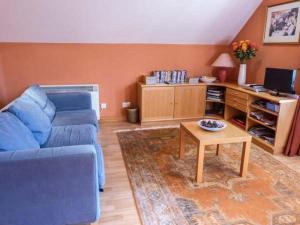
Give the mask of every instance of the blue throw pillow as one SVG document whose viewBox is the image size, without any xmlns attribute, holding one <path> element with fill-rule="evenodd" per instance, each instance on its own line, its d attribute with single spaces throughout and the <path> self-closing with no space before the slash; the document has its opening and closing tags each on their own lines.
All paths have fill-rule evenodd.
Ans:
<svg viewBox="0 0 300 225">
<path fill-rule="evenodd" d="M 48 117 L 42 110 L 37 103 L 36 103 L 29 97 L 25 95 L 23 95 L 17 99 L 8 109 L 8 111 L 12 113 L 17 117 L 30 129 L 33 134 L 33 135 L 40 145 L 44 144 L 47 140 L 50 134 L 51 130 L 51 123 Z"/>
<path fill-rule="evenodd" d="M 48 99 L 47 102 L 47 104 L 45 108 L 43 109 L 42 109 L 46 115 L 47 115 L 51 122 L 52 122 L 55 116 L 56 112 L 56 108 L 54 104 L 51 100 Z"/>
<path fill-rule="evenodd" d="M 24 93 L 24 94 L 28 96 L 34 100 L 42 109 L 46 107 L 47 103 L 47 98 L 48 100 L 46 93 L 38 86 L 40 85 L 33 85 L 26 89 Z"/>
<path fill-rule="evenodd" d="M 19 150 L 34 149 L 38 149 L 40 148 L 39 144 L 35 139 L 33 135 L 29 129 L 16 117 L 12 114 L 8 112 L 4 112 L 6 113 L 0 113 L 0 151 L 10 151 Z"/>
<path fill-rule="evenodd" d="M 24 95 L 29 96 L 33 101 L 37 103 L 40 107 L 46 114 L 49 118 L 51 122 L 54 118 L 56 110 L 56 108 L 54 104 L 49 100 L 46 94 L 42 88 L 38 85 L 34 85 L 30 87 L 24 92 Z"/>
</svg>

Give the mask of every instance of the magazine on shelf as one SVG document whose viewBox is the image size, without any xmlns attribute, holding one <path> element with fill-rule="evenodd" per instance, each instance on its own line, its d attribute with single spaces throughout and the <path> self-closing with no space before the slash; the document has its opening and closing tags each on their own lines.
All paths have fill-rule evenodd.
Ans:
<svg viewBox="0 0 300 225">
<path fill-rule="evenodd" d="M 254 111 L 250 113 L 250 116 L 262 122 L 266 125 L 271 126 L 275 126 L 276 124 L 276 118 L 272 117 L 274 116 L 267 115 L 263 112 L 259 111 Z"/>
</svg>

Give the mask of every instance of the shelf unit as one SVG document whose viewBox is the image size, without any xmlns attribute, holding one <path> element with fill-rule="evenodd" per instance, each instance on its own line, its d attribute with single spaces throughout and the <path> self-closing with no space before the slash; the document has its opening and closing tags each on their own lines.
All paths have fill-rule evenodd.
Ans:
<svg viewBox="0 0 300 225">
<path fill-rule="evenodd" d="M 271 114 L 275 116 L 278 116 L 278 112 L 275 112 L 259 106 L 252 104 L 250 104 L 250 107 L 264 112 Z"/>
<path fill-rule="evenodd" d="M 246 131 L 251 127 L 255 125 L 260 125 L 265 127 L 276 134 L 274 144 L 269 143 L 262 139 L 253 136 L 253 142 L 260 146 L 267 151 L 273 154 L 277 154 L 281 153 L 286 145 L 296 109 L 297 100 L 295 99 L 273 96 L 267 93 L 257 93 L 242 88 L 235 84 L 225 83 L 217 83 L 207 84 L 203 83 L 195 84 L 168 84 L 146 85 L 142 83 L 138 83 L 138 101 L 141 123 L 153 121 L 173 120 L 196 119 L 206 118 L 223 119 Z M 256 119 L 251 117 L 249 113 L 253 111 L 260 111 L 273 116 L 276 118 L 276 127 L 271 127 Z M 225 102 L 222 101 L 206 99 L 206 89 L 211 86 L 224 88 L 225 94 Z M 265 100 L 279 104 L 279 111 L 275 112 L 264 108 L 253 103 L 258 100 Z M 216 104 L 224 106 L 224 115 L 210 114 L 205 114 L 206 105 L 213 105 Z M 244 128 L 230 121 L 234 116 L 242 115 L 245 119 L 246 123 Z"/>
<path fill-rule="evenodd" d="M 274 130 L 272 131 L 276 131 L 276 127 L 273 127 L 265 124 L 261 121 L 254 118 L 250 116 L 247 116 L 247 119 L 252 121 L 253 122 L 266 127 L 269 129 Z"/>
<path fill-rule="evenodd" d="M 224 100 L 212 99 L 207 99 L 209 94 L 209 91 L 218 91 L 222 94 L 221 95 L 225 95 L 225 90 L 227 90 L 223 87 L 219 86 L 210 85 L 207 89 L 205 103 L 205 109 L 206 107 L 205 113 L 205 117 L 208 118 L 220 119 L 224 119 L 225 103 L 225 101 Z M 208 110 L 212 110 L 213 111 L 214 109 L 217 110 L 219 109 L 222 113 L 212 113 L 208 112 Z M 218 95 L 216 92 L 216 96 Z M 223 96 L 224 99 L 225 96 Z"/>
<path fill-rule="evenodd" d="M 252 136 L 253 140 L 257 145 L 261 146 L 269 152 L 273 154 L 272 149 L 274 149 L 274 145 L 258 137 L 254 136 Z"/>
<path fill-rule="evenodd" d="M 285 102 L 270 100 L 265 98 L 261 98 L 257 96 L 250 96 L 249 103 L 249 110 L 247 114 L 247 130 L 253 126 L 259 125 L 267 128 L 270 132 L 274 133 L 274 143 L 271 143 L 261 138 L 257 137 L 253 137 L 254 142 L 268 151 L 273 154 L 277 154 L 281 153 L 286 145 L 289 133 L 293 120 L 293 116 L 295 112 L 296 102 Z M 263 113 L 269 116 L 269 117 L 273 117 L 276 122 L 274 126 L 270 126 L 259 120 L 255 118 L 251 117 L 250 112 L 258 111 Z M 262 100 L 274 103 L 279 105 L 279 111 L 277 112 L 270 110 L 255 104 L 256 100 Z"/>
<path fill-rule="evenodd" d="M 225 101 L 211 100 L 206 99 L 205 101 L 208 102 L 214 103 L 218 103 L 225 104 Z"/>
<path fill-rule="evenodd" d="M 235 122 L 231 120 L 227 121 L 229 122 L 235 126 L 243 130 L 247 130 L 244 128 L 247 126 L 242 126 L 242 125 Z"/>
<path fill-rule="evenodd" d="M 212 119 L 219 119 L 220 120 L 224 119 L 224 116 L 223 115 L 213 114 L 205 114 L 205 118 Z"/>
</svg>

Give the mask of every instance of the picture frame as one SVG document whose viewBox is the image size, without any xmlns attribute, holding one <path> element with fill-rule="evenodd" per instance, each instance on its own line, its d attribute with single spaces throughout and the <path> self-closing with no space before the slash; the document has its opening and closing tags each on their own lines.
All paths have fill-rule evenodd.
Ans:
<svg viewBox="0 0 300 225">
<path fill-rule="evenodd" d="M 297 1 L 292 1 L 275 5 L 268 6 L 267 9 L 264 35 L 263 40 L 263 44 L 299 44 L 300 40 L 300 0 L 295 0 Z"/>
</svg>

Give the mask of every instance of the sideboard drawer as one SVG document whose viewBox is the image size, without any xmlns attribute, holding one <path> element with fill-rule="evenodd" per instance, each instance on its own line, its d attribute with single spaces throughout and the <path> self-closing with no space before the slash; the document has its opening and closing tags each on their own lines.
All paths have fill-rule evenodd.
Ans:
<svg viewBox="0 0 300 225">
<path fill-rule="evenodd" d="M 243 99 L 248 100 L 249 96 L 247 93 L 244 93 L 240 91 L 235 90 L 228 88 L 227 87 L 226 93 L 229 95 L 238 97 Z"/>
<path fill-rule="evenodd" d="M 226 101 L 227 101 L 229 100 L 237 103 L 240 104 L 247 106 L 248 104 L 248 100 L 244 98 L 240 98 L 240 96 L 234 95 L 232 95 L 228 93 L 226 93 Z"/>
<path fill-rule="evenodd" d="M 242 104 L 237 101 L 235 101 L 231 99 L 226 99 L 226 104 L 241 111 L 245 112 L 249 111 L 247 110 L 248 108 L 248 106 L 244 104 Z"/>
</svg>

